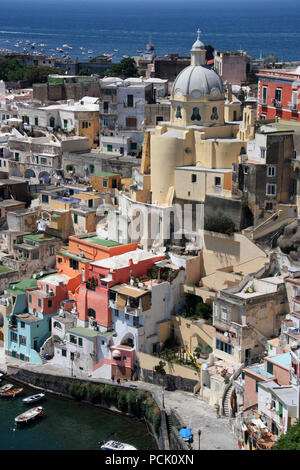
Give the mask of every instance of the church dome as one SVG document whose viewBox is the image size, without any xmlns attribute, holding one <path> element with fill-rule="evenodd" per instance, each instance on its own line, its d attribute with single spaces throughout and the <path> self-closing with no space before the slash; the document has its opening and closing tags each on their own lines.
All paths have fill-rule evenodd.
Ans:
<svg viewBox="0 0 300 470">
<path fill-rule="evenodd" d="M 202 96 L 223 94 L 224 92 L 222 81 L 219 75 L 209 67 L 201 65 L 190 65 L 181 71 L 174 82 L 172 90 L 172 94 L 177 95 L 190 96 L 190 95 L 196 98 Z"/>
</svg>

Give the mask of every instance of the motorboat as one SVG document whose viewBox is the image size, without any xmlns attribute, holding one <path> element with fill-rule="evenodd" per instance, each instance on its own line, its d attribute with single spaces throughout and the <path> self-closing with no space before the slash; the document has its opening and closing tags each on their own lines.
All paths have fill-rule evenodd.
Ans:
<svg viewBox="0 0 300 470">
<path fill-rule="evenodd" d="M 44 412 L 43 407 L 39 406 L 30 409 L 23 413 L 19 415 L 15 418 L 15 422 L 18 424 L 26 424 L 29 422 L 34 420 L 39 417 L 43 416 Z"/>
<path fill-rule="evenodd" d="M 12 388 L 12 389 L 2 392 L 0 392 L 0 397 L 5 398 L 14 398 L 18 395 L 23 391 L 23 388 Z"/>
<path fill-rule="evenodd" d="M 27 404 L 28 403 L 33 403 L 41 400 L 45 398 L 45 394 L 44 393 L 40 393 L 38 394 L 37 394 L 27 397 L 23 399 L 22 398 L 22 402 Z"/>
<path fill-rule="evenodd" d="M 112 441 L 112 440 L 104 443 L 100 443 L 100 449 L 103 450 L 137 450 L 134 446 L 124 443 L 117 441 Z"/>
<path fill-rule="evenodd" d="M 2 385 L 4 386 L 0 387 L 0 393 L 3 392 L 7 391 L 13 388 L 15 386 L 12 384 L 5 384 L 7 385 Z"/>
</svg>

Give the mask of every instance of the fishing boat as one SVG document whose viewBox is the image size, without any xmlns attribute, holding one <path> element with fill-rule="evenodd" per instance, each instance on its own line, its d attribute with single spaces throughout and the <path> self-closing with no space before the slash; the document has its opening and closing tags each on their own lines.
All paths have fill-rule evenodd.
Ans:
<svg viewBox="0 0 300 470">
<path fill-rule="evenodd" d="M 31 403 L 39 401 L 45 398 L 45 394 L 44 393 L 40 393 L 38 394 L 37 394 L 27 397 L 23 399 L 22 398 L 22 402 L 28 404 L 26 403 Z"/>
<path fill-rule="evenodd" d="M 18 424 L 25 424 L 43 415 L 44 413 L 43 407 L 39 406 L 40 407 L 35 407 L 31 409 L 30 409 L 23 413 L 19 415 L 15 418 L 15 422 Z"/>
<path fill-rule="evenodd" d="M 18 395 L 23 391 L 23 388 L 12 388 L 12 389 L 2 392 L 0 392 L 0 397 L 5 398 L 14 398 Z"/>
<path fill-rule="evenodd" d="M 0 393 L 3 392 L 7 391 L 13 388 L 15 386 L 12 384 L 7 384 L 1 387 L 0 388 Z"/>
<path fill-rule="evenodd" d="M 137 450 L 134 446 L 124 443 L 117 441 L 108 441 L 104 443 L 100 443 L 100 449 L 103 450 Z"/>
</svg>

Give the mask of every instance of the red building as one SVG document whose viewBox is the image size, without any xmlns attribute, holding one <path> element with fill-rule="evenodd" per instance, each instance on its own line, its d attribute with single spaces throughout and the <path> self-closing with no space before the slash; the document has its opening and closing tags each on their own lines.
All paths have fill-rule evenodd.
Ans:
<svg viewBox="0 0 300 470">
<path fill-rule="evenodd" d="M 109 306 L 109 288 L 117 284 L 122 283 L 129 282 L 131 277 L 136 278 L 146 275 L 148 271 L 152 269 L 155 262 L 162 260 L 166 256 L 156 255 L 141 250 L 137 250 L 90 263 L 89 268 L 89 280 L 86 282 L 81 282 L 78 295 L 77 307 L 78 313 L 78 318 L 82 321 L 81 326 L 86 326 L 86 322 L 93 318 L 96 323 L 102 327 L 109 329 L 112 323 L 112 310 Z"/>
<path fill-rule="evenodd" d="M 258 119 L 275 119 L 276 117 L 287 120 L 300 121 L 300 104 L 299 100 L 300 88 L 300 65 L 296 70 L 284 69 L 270 69 L 260 70 L 258 74 Z"/>
</svg>

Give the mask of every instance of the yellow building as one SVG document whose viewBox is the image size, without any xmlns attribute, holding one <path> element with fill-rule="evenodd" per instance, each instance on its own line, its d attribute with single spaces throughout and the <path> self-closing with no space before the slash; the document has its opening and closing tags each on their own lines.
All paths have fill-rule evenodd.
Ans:
<svg viewBox="0 0 300 470">
<path fill-rule="evenodd" d="M 204 202 L 205 194 L 217 194 L 227 197 L 231 197 L 231 173 L 232 163 L 239 161 L 239 155 L 245 151 L 245 141 L 239 138 L 239 122 L 234 122 L 234 117 L 240 114 L 240 102 L 233 97 L 228 86 L 226 94 L 221 79 L 214 70 L 205 65 L 205 59 L 206 51 L 198 33 L 198 37 L 191 50 L 191 65 L 185 68 L 177 77 L 173 85 L 171 96 L 171 122 L 159 124 L 154 130 L 149 131 L 150 135 L 145 141 L 143 152 L 142 172 L 146 184 L 148 182 L 146 176 L 150 172 L 150 190 L 152 204 L 160 206 L 171 206 L 174 198 L 189 199 Z M 139 200 L 138 194 L 131 190 L 131 196 L 133 200 Z M 143 193 L 143 202 L 147 199 Z"/>
</svg>

